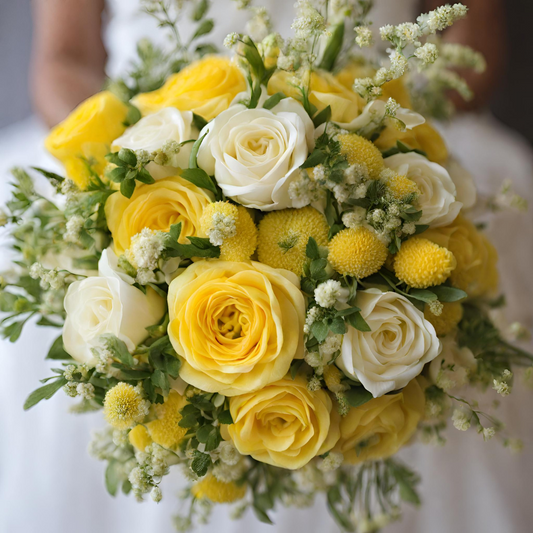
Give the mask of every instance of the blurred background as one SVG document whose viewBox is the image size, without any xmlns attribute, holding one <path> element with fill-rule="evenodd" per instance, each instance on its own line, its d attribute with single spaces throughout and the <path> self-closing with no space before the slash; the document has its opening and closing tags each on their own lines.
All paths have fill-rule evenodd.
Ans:
<svg viewBox="0 0 533 533">
<path fill-rule="evenodd" d="M 489 108 L 497 118 L 505 124 L 521 133 L 533 145 L 533 106 L 523 104 L 529 100 L 533 50 L 533 40 L 523 38 L 530 32 L 530 22 L 533 17 L 533 2 L 529 0 L 506 0 L 504 4 L 506 13 L 506 24 L 509 44 L 507 53 L 506 72 L 495 91 Z M 0 129 L 8 126 L 31 115 L 32 111 L 28 87 L 28 75 L 32 42 L 31 0 L 0 0 L 0 73 Z"/>
</svg>

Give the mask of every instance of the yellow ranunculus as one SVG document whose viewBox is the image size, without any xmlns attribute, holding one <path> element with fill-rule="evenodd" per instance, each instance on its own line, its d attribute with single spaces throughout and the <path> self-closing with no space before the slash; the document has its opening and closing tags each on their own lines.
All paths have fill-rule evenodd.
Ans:
<svg viewBox="0 0 533 533">
<path fill-rule="evenodd" d="M 294 380 L 285 378 L 269 385 L 256 392 L 234 397 L 230 399 L 230 409 L 234 423 L 224 428 L 224 435 L 231 439 L 241 454 L 250 455 L 256 460 L 275 466 L 294 470 L 302 467 L 315 457 L 328 451 L 335 445 L 339 437 L 339 416 L 328 393 L 322 389 L 311 393 L 308 389 L 306 379 L 299 377 Z"/>
<path fill-rule="evenodd" d="M 364 100 L 352 90 L 348 89 L 338 82 L 332 74 L 324 71 L 313 71 L 311 74 L 309 92 L 309 101 L 320 111 L 330 105 L 332 112 L 332 121 L 345 126 L 358 117 L 365 104 Z M 268 85 L 268 93 L 273 94 L 281 92 L 288 96 L 301 101 L 302 97 L 301 92 L 297 89 L 292 82 L 293 74 L 285 71 L 277 71 L 270 79 Z"/>
<path fill-rule="evenodd" d="M 227 58 L 215 56 L 208 56 L 190 65 L 179 72 L 169 77 L 165 83 L 160 89 L 147 93 L 140 94 L 134 98 L 133 102 L 141 111 L 143 115 L 151 114 L 165 107 L 174 107 L 182 111 L 192 111 L 209 121 L 228 108 L 230 104 L 237 94 L 246 90 L 246 84 L 245 77 L 236 64 Z"/>
<path fill-rule="evenodd" d="M 340 438 L 334 450 L 343 453 L 346 462 L 354 464 L 369 460 L 377 460 L 392 456 L 410 440 L 423 416 L 425 407 L 425 395 L 416 378 L 408 384 L 399 394 L 385 395 L 371 400 L 359 407 L 350 409 L 347 415 L 340 420 Z"/>
<path fill-rule="evenodd" d="M 104 157 L 110 150 L 111 143 L 125 131 L 124 123 L 128 111 L 127 106 L 109 91 L 103 91 L 82 102 L 65 120 L 53 128 L 45 141 L 45 146 L 50 153 L 64 164 L 67 174 L 81 189 L 87 186 L 90 174 L 84 159 L 93 163 L 93 169 L 101 175 L 106 164 Z"/>
<path fill-rule="evenodd" d="M 186 382 L 205 391 L 218 392 L 227 396 L 233 396 L 257 390 L 283 377 L 287 372 L 293 359 L 303 357 L 303 328 L 305 317 L 305 307 L 304 298 L 299 288 L 299 280 L 296 275 L 285 270 L 278 270 L 256 262 L 246 263 L 223 261 L 200 261 L 190 266 L 170 284 L 168 299 L 170 321 L 168 332 L 173 346 L 182 360 L 180 376 Z"/>
<path fill-rule="evenodd" d="M 107 200 L 105 210 L 108 226 L 113 236 L 115 252 L 119 256 L 129 248 L 132 237 L 141 232 L 145 228 L 163 231 L 168 231 L 173 224 L 182 223 L 180 242 L 185 242 L 187 236 L 205 236 L 200 229 L 200 219 L 204 209 L 212 200 L 204 189 L 199 188 L 183 178 L 177 176 L 160 180 L 150 185 L 138 185 L 130 199 L 117 192 Z"/>
<path fill-rule="evenodd" d="M 475 297 L 487 294 L 493 294 L 498 288 L 498 273 L 496 265 L 498 257 L 496 250 L 483 233 L 477 230 L 473 223 L 459 215 L 452 224 L 444 227 L 432 228 L 423 233 L 423 237 L 451 251 L 456 258 L 457 266 L 452 272 L 449 279 L 453 285 L 467 292 L 469 296 Z"/>
</svg>

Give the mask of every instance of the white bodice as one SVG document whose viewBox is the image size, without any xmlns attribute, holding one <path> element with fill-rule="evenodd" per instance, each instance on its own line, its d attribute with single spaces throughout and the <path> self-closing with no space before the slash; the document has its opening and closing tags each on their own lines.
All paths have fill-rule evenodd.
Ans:
<svg viewBox="0 0 533 533">
<path fill-rule="evenodd" d="M 135 48 L 139 39 L 146 37 L 159 44 L 165 44 L 165 32 L 157 27 L 157 22 L 151 17 L 141 12 L 139 0 L 108 0 L 108 20 L 104 33 L 104 39 L 109 57 L 107 71 L 110 76 L 114 77 L 124 72 L 136 55 Z M 237 10 L 233 0 L 213 0 L 209 16 L 215 20 L 215 28 L 208 40 L 216 44 L 221 48 L 224 37 L 229 33 L 235 31 L 243 31 L 249 15 L 245 12 Z M 386 24 L 395 24 L 414 20 L 418 5 L 418 0 L 376 0 L 370 18 L 375 29 Z M 294 18 L 294 12 L 291 0 L 258 0 L 253 4 L 266 6 L 273 19 L 274 29 L 285 37 L 291 35 L 290 27 Z M 187 20 L 183 20 L 178 26 L 185 37 L 189 36 Z"/>
</svg>

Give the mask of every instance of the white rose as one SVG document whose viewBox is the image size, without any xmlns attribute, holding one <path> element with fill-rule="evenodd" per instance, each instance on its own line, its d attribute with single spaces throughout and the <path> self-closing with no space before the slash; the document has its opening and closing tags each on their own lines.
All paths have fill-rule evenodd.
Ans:
<svg viewBox="0 0 533 533">
<path fill-rule="evenodd" d="M 208 132 L 200 148 L 198 155 L 198 166 L 215 177 L 224 194 L 245 206 L 266 211 L 292 207 L 292 201 L 288 195 L 289 184 L 300 176 L 299 167 L 307 158 L 314 145 L 314 125 L 301 105 L 292 98 L 282 99 L 271 111 L 263 108 L 249 109 L 239 104 L 232 106 L 218 116 L 201 131 L 200 136 Z"/>
<path fill-rule="evenodd" d="M 429 376 L 436 385 L 446 391 L 461 387 L 467 383 L 469 374 L 475 371 L 477 366 L 477 362 L 471 350 L 467 347 L 459 347 L 453 337 L 449 336 L 445 336 L 442 340 L 442 353 L 429 364 Z"/>
<path fill-rule="evenodd" d="M 124 134 L 112 143 L 114 148 L 128 148 L 132 150 L 144 150 L 151 152 L 161 149 L 167 141 L 172 140 L 178 143 L 197 138 L 198 131 L 192 128 L 193 113 L 189 111 L 181 111 L 172 107 L 167 107 L 142 118 L 135 124 L 126 130 Z M 162 179 L 166 177 L 176 175 L 176 168 L 188 168 L 189 158 L 193 143 L 187 143 L 182 146 L 178 154 L 173 158 L 172 166 L 162 166 L 152 162 L 147 165 L 147 169 L 155 179 Z"/>
<path fill-rule="evenodd" d="M 63 330 L 63 340 L 66 351 L 78 362 L 94 365 L 96 361 L 90 349 L 99 345 L 99 337 L 104 334 L 112 334 L 122 340 L 131 351 L 148 336 L 145 328 L 159 322 L 166 310 L 165 300 L 149 288 L 146 295 L 140 290 L 128 284 L 110 265 L 108 250 L 104 250 L 99 266 L 100 275 L 75 282 L 69 286 L 64 303 L 67 316 Z"/>
<path fill-rule="evenodd" d="M 473 176 L 463 167 L 459 163 L 456 159 L 450 158 L 447 164 L 447 169 L 456 187 L 457 194 L 456 199 L 463 204 L 463 208 L 468 209 L 472 208 L 475 205 L 477 197 L 477 192 Z"/>
<path fill-rule="evenodd" d="M 433 227 L 438 227 L 448 225 L 457 217 L 463 204 L 456 200 L 456 187 L 447 170 L 443 167 L 419 154 L 412 152 L 398 154 L 385 159 L 385 165 L 399 174 L 404 175 L 416 183 L 420 191 L 417 205 L 422 211 L 422 215 L 418 223 L 422 225 L 427 224 Z"/>
<path fill-rule="evenodd" d="M 423 313 L 403 296 L 393 292 L 382 292 L 376 288 L 357 292 L 356 304 L 361 310 L 361 314 L 371 328 L 371 332 L 362 332 L 350 326 L 344 338 L 340 356 L 336 362 L 346 375 L 360 382 L 376 398 L 391 391 L 403 388 L 422 371 L 424 365 L 440 355 L 441 345 L 434 328 L 424 317 Z"/>
</svg>

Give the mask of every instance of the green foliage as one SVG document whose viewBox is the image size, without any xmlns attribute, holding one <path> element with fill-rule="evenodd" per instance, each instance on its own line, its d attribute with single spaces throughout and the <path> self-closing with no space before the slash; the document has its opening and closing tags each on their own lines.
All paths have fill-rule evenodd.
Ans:
<svg viewBox="0 0 533 533">
<path fill-rule="evenodd" d="M 37 404 L 41 401 L 46 399 L 50 399 L 55 393 L 67 383 L 67 380 L 61 376 L 55 376 L 53 381 L 37 389 L 30 394 L 26 400 L 24 404 L 24 410 L 28 410 Z"/>
<path fill-rule="evenodd" d="M 183 258 L 202 257 L 220 257 L 220 248 L 211 244 L 208 238 L 188 237 L 190 244 L 182 244 L 178 242 L 179 237 L 181 233 L 181 221 L 180 223 L 172 225 L 169 231 L 165 236 L 164 242 L 165 248 L 165 252 L 168 257 L 179 257 Z"/>
<path fill-rule="evenodd" d="M 106 176 L 113 182 L 120 184 L 120 192 L 124 197 L 131 198 L 136 187 L 136 181 L 145 184 L 151 184 L 155 183 L 155 179 L 151 175 L 145 167 L 145 163 L 139 162 L 134 151 L 126 148 L 121 148 L 119 152 L 113 152 L 106 155 L 106 160 L 116 166 L 112 169 L 106 172 Z"/>
</svg>

